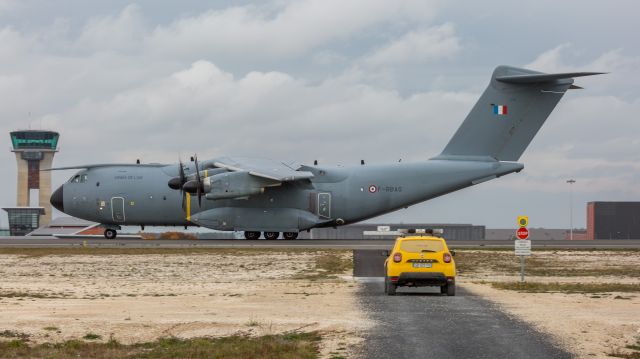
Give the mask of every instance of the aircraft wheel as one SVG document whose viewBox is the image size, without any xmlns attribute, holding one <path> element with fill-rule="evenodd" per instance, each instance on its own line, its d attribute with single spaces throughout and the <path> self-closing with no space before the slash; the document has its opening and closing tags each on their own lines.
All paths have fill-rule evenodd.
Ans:
<svg viewBox="0 0 640 359">
<path fill-rule="evenodd" d="M 105 229 L 104 233 L 104 237 L 108 239 L 115 239 L 117 235 L 117 231 L 113 229 L 108 229 L 110 228 L 106 229 Z"/>
<path fill-rule="evenodd" d="M 296 232 L 284 232 L 283 235 L 284 239 L 289 240 L 294 240 L 298 237 L 298 233 Z"/>
<path fill-rule="evenodd" d="M 273 240 L 278 239 L 279 235 L 279 232 L 264 232 L 263 234 L 265 239 L 269 240 Z"/>
<path fill-rule="evenodd" d="M 245 231 L 244 234 L 245 239 L 250 240 L 256 240 L 260 238 L 260 232 L 250 231 Z"/>
</svg>

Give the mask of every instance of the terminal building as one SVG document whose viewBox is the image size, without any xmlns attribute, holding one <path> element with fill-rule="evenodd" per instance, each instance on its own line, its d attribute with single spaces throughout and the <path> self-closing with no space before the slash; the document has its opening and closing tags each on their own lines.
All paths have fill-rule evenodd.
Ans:
<svg viewBox="0 0 640 359">
<path fill-rule="evenodd" d="M 20 236 L 28 233 L 43 225 L 47 225 L 51 221 L 52 209 L 49 199 L 51 195 L 51 172 L 40 170 L 50 168 L 57 148 L 59 133 L 53 131 L 37 130 L 23 130 L 10 132 L 12 150 L 15 154 L 17 163 L 17 201 L 16 206 L 3 208 L 8 214 L 10 234 Z M 37 206 L 31 206 L 32 195 L 37 198 Z"/>
</svg>

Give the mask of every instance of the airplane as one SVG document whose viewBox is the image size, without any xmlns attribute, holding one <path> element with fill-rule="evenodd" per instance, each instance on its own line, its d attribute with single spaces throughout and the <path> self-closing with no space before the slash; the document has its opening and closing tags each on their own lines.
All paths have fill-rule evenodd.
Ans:
<svg viewBox="0 0 640 359">
<path fill-rule="evenodd" d="M 246 239 L 278 239 L 296 239 L 299 232 L 320 227 L 336 227 L 365 220 L 512 173 L 519 173 L 524 167 L 518 160 L 567 90 L 582 88 L 573 84 L 575 77 L 603 74 L 599 72 L 544 73 L 509 66 L 498 66 L 494 71 L 488 86 L 441 153 L 430 159 L 412 163 L 401 162 L 382 165 L 357 165 L 348 167 L 313 165 L 257 158 L 222 157 L 199 162 L 195 155 L 190 163 L 164 164 L 98 164 L 53 168 L 48 170 L 80 169 L 51 195 L 50 203 L 56 208 L 68 215 L 103 224 L 105 238 L 115 238 L 122 226 L 198 226 L 221 231 L 242 231 Z"/>
</svg>

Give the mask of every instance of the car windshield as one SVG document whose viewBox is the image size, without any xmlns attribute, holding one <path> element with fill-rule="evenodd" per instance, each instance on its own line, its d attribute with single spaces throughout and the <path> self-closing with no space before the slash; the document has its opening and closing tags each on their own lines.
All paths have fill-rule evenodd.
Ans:
<svg viewBox="0 0 640 359">
<path fill-rule="evenodd" d="M 442 241 L 438 240 L 430 240 L 420 239 L 418 240 L 406 240 L 402 242 L 400 248 L 402 251 L 415 253 L 426 252 L 439 252 L 444 250 L 444 246 Z"/>
</svg>

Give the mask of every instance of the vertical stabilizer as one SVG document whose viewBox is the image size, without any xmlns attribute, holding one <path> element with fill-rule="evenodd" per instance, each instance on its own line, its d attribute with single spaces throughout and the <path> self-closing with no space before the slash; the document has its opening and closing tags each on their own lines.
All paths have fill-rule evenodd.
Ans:
<svg viewBox="0 0 640 359">
<path fill-rule="evenodd" d="M 573 77 L 593 75 L 598 73 L 586 72 L 547 74 L 520 68 L 499 65 L 494 71 L 489 85 L 438 158 L 475 157 L 493 158 L 502 161 L 517 161 L 567 90 L 575 87 Z"/>
</svg>

